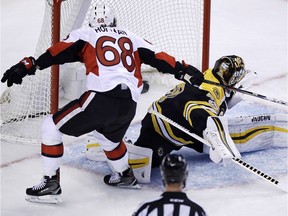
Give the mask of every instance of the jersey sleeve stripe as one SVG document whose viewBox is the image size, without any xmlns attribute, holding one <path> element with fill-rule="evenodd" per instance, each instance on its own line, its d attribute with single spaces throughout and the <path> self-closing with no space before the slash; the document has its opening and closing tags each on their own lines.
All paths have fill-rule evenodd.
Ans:
<svg viewBox="0 0 288 216">
<path fill-rule="evenodd" d="M 155 56 L 156 59 L 163 60 L 167 62 L 168 64 L 174 68 L 175 68 L 176 64 L 176 62 L 175 58 L 171 56 L 164 52 L 158 52 L 160 53 L 156 53 Z"/>
</svg>

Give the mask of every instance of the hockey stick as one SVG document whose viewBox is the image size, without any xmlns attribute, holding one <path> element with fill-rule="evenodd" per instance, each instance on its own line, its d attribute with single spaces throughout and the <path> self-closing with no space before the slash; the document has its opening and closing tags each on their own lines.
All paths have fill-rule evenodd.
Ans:
<svg viewBox="0 0 288 216">
<path fill-rule="evenodd" d="M 274 178 L 256 168 L 244 161 L 238 158 L 234 157 L 233 159 L 232 157 L 232 161 L 243 168 L 263 179 L 277 187 L 282 190 L 286 192 L 288 192 L 285 184 L 279 182 L 279 180 L 277 180 Z M 210 147 L 210 143 L 206 140 L 194 133 L 192 133 L 187 129 L 175 122 L 167 117 L 156 111 L 151 107 L 150 107 L 148 111 L 148 112 L 153 114 L 158 117 L 172 125 L 185 133 L 201 142 L 206 145 Z"/>
<path fill-rule="evenodd" d="M 286 102 L 282 100 L 280 100 L 273 98 L 268 97 L 257 93 L 248 91 L 230 86 L 218 83 L 208 80 L 204 80 L 203 82 L 205 83 L 214 85 L 222 87 L 230 90 L 235 91 L 248 95 L 256 97 L 262 99 L 272 102 L 280 104 L 287 106 L 288 106 L 288 102 Z"/>
</svg>

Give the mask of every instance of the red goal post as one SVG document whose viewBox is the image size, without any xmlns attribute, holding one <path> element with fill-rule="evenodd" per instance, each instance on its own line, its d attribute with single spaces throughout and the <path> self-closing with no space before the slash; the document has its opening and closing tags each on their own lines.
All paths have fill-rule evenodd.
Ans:
<svg viewBox="0 0 288 216">
<path fill-rule="evenodd" d="M 88 25 L 88 19 L 91 8 L 98 4 L 104 4 L 109 6 L 115 14 L 118 26 L 122 26 L 126 28 L 151 42 L 161 49 L 174 56 L 178 60 L 185 60 L 185 62 L 193 65 L 204 72 L 209 66 L 210 15 L 211 5 L 211 0 L 151 0 L 147 1 L 139 0 L 45 0 L 45 12 L 40 36 L 35 53 L 35 58 L 47 50 L 47 48 L 65 38 L 72 30 Z M 54 66 L 48 69 L 41 71 L 37 71 L 35 76 L 26 77 L 21 85 L 7 89 L 1 96 L 1 139 L 27 143 L 40 143 L 40 123 L 47 114 L 54 113 L 63 105 L 73 99 L 74 95 L 67 95 L 71 89 L 75 90 L 75 87 L 69 89 L 65 80 L 69 79 L 75 85 L 81 90 L 85 83 L 83 66 L 78 63 L 73 63 L 60 66 Z M 144 66 L 142 68 L 144 78 L 149 79 L 152 77 L 157 80 L 175 80 L 170 78 L 155 78 L 155 73 L 151 73 L 151 68 Z M 65 70 L 69 70 L 69 76 L 65 75 Z"/>
</svg>

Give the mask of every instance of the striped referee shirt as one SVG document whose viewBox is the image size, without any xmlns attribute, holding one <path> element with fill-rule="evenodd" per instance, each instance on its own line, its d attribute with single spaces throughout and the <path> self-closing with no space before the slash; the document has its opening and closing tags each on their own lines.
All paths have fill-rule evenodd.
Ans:
<svg viewBox="0 0 288 216">
<path fill-rule="evenodd" d="M 174 216 L 206 216 L 206 214 L 202 207 L 190 200 L 184 192 L 164 192 L 159 198 L 140 204 L 139 208 L 134 212 L 133 216 L 165 216 L 169 215 Z"/>
</svg>

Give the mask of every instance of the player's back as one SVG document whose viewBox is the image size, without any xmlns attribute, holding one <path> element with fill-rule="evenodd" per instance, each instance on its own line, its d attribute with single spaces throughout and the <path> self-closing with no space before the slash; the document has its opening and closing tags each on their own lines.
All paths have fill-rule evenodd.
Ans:
<svg viewBox="0 0 288 216">
<path fill-rule="evenodd" d="M 143 216 L 154 215 L 165 216 L 169 215 L 190 216 L 205 216 L 206 214 L 202 207 L 200 206 L 196 203 L 190 200 L 185 193 L 181 192 L 165 192 L 157 199 L 156 199 L 143 203 L 139 208 L 133 215 L 134 216 Z"/>
<path fill-rule="evenodd" d="M 71 33 L 67 41 L 73 42 L 77 40 L 83 40 L 87 43 L 81 54 L 84 63 L 86 67 L 87 81 L 87 89 L 101 92 L 108 91 L 120 84 L 124 84 L 130 89 L 133 99 L 137 101 L 141 93 L 142 76 L 140 70 L 141 62 L 138 53 L 138 48 L 145 48 L 153 50 L 153 46 L 135 34 L 126 29 L 115 27 L 99 27 L 101 26 L 93 28 L 82 28 Z"/>
</svg>

